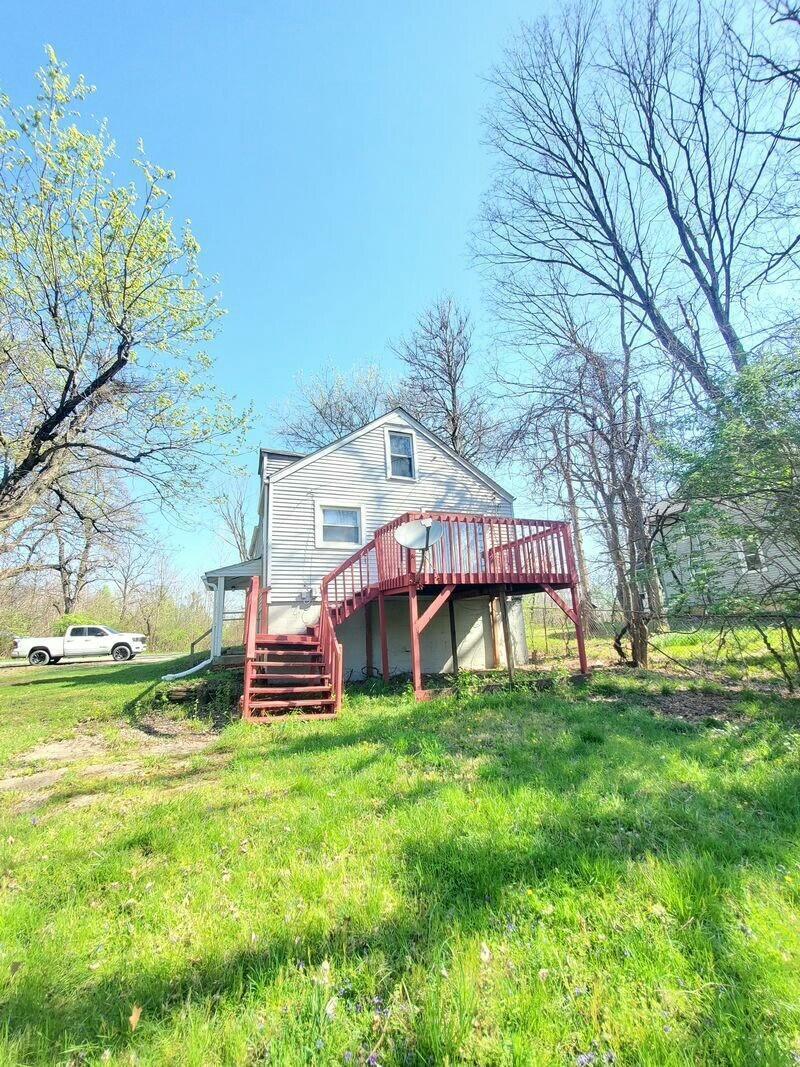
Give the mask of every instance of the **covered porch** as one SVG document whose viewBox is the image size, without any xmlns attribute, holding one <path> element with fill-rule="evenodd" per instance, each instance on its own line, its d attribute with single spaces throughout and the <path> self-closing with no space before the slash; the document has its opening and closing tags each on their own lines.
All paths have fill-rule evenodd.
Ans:
<svg viewBox="0 0 800 1067">
<path fill-rule="evenodd" d="M 204 572 L 202 578 L 204 585 L 213 594 L 212 621 L 210 632 L 210 655 L 212 660 L 223 660 L 227 663 L 244 662 L 244 646 L 245 596 L 253 578 L 261 573 L 261 558 L 257 557 Z"/>
</svg>

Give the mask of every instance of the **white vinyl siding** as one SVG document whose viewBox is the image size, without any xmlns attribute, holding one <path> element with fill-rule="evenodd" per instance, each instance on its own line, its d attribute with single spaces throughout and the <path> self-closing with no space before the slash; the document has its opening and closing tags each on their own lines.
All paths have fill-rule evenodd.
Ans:
<svg viewBox="0 0 800 1067">
<path fill-rule="evenodd" d="M 375 529 L 410 510 L 438 510 L 463 513 L 513 515 L 512 503 L 420 432 L 414 432 L 418 479 L 412 480 L 386 478 L 386 435 L 382 424 L 292 471 L 288 471 L 271 485 L 270 497 L 272 513 L 270 559 L 271 600 L 280 603 L 298 603 L 304 588 L 313 590 L 314 599 L 318 598 L 321 579 L 355 550 L 357 545 L 336 547 L 322 543 L 317 534 L 319 504 L 362 508 L 362 544 L 371 539 Z M 388 429 L 407 433 L 415 430 L 398 415 L 393 417 Z"/>
</svg>

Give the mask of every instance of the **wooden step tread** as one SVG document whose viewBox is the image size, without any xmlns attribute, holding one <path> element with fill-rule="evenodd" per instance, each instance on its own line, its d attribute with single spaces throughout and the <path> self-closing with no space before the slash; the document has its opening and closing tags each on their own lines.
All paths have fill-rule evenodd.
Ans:
<svg viewBox="0 0 800 1067">
<path fill-rule="evenodd" d="M 331 686 L 323 684 L 319 685 L 299 687 L 293 686 L 289 687 L 252 685 L 249 690 L 251 694 L 283 696 L 287 695 L 300 697 L 308 694 L 319 693 L 331 695 Z"/>
<path fill-rule="evenodd" d="M 307 635 L 298 634 L 296 635 L 257 635 L 255 639 L 256 646 L 272 647 L 295 646 L 316 646 L 318 643 L 316 637 Z"/>
<path fill-rule="evenodd" d="M 329 710 L 314 712 L 293 712 L 290 710 L 285 714 L 275 712 L 270 714 L 262 715 L 253 713 L 250 717 L 251 721 L 261 722 L 265 724 L 274 721 L 279 721 L 285 718 L 295 721 L 312 721 L 320 719 L 332 719 L 338 716 L 338 712 Z"/>
<path fill-rule="evenodd" d="M 323 653 L 315 646 L 279 649 L 270 645 L 270 647 L 256 649 L 256 656 L 259 658 L 271 658 L 278 662 L 288 659 L 299 659 L 308 660 L 321 657 Z"/>
<path fill-rule="evenodd" d="M 304 700 L 297 699 L 269 700 L 251 700 L 249 703 L 251 710 L 257 709 L 280 708 L 309 707 L 332 704 L 336 701 L 333 696 L 315 698 Z"/>
<path fill-rule="evenodd" d="M 257 659 L 253 661 L 253 666 L 268 670 L 276 670 L 285 669 L 298 671 L 304 669 L 309 672 L 319 672 L 324 668 L 324 663 L 320 661 L 297 660 L 287 661 L 261 660 Z"/>
<path fill-rule="evenodd" d="M 297 689 L 309 689 L 319 685 L 331 685 L 331 674 L 253 674 L 253 685 L 260 685 L 266 682 L 273 682 L 277 685 L 286 685 L 290 683 Z"/>
</svg>

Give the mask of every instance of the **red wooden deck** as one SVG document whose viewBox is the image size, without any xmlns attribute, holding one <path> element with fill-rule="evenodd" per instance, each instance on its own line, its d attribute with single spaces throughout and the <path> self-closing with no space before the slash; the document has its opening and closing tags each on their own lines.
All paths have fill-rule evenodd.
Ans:
<svg viewBox="0 0 800 1067">
<path fill-rule="evenodd" d="M 546 591 L 575 624 L 581 669 L 585 674 L 587 666 L 579 608 L 579 588 L 569 522 L 436 512 L 407 512 L 377 530 L 373 539 L 325 576 L 321 585 L 321 614 L 313 637 L 314 653 L 298 635 L 268 635 L 268 590 L 259 590 L 258 578 L 253 578 L 247 599 L 244 716 L 261 717 L 302 709 L 313 714 L 335 713 L 341 705 L 343 686 L 343 658 L 335 627 L 372 602 L 378 600 L 383 674 L 389 676 L 385 615 L 385 597 L 406 594 L 409 599 L 413 683 L 418 696 L 423 697 L 420 661 L 420 636 L 440 608 L 452 598 L 488 594 L 500 596 L 508 658 L 510 654 L 505 595 Z M 403 548 L 393 536 L 397 527 L 410 520 L 429 518 L 444 525 L 444 537 L 424 553 Z M 285 654 L 319 669 L 305 671 L 308 682 L 291 691 L 281 684 L 280 659 L 277 649 L 284 645 Z M 420 616 L 417 595 L 434 595 L 434 600 Z M 559 590 L 569 590 L 570 604 L 563 599 Z"/>
</svg>

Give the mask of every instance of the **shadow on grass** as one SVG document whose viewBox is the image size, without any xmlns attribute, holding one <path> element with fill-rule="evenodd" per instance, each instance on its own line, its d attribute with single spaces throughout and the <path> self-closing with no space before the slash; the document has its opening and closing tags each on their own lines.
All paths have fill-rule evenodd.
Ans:
<svg viewBox="0 0 800 1067">
<path fill-rule="evenodd" d="M 588 896 L 616 893 L 630 876 L 631 864 L 652 856 L 668 868 L 675 904 L 671 935 L 696 974 L 719 991 L 706 1016 L 684 1040 L 686 1062 L 778 1062 L 781 1035 L 759 974 L 736 948 L 741 920 L 734 909 L 744 875 L 756 867 L 769 872 L 788 860 L 800 834 L 800 769 L 784 768 L 711 790 L 676 778 L 668 788 L 661 779 L 664 765 L 680 759 L 713 772 L 733 756 L 742 738 L 716 736 L 710 745 L 708 731 L 629 711 L 512 694 L 410 706 L 387 719 L 360 705 L 332 728 L 326 723 L 296 732 L 289 724 L 235 756 L 244 765 L 257 758 L 310 775 L 321 756 L 339 751 L 343 760 L 333 768 L 338 782 L 373 773 L 381 760 L 414 760 L 444 773 L 408 791 L 392 789 L 383 796 L 383 813 L 443 803 L 457 785 L 448 775 L 448 759 L 476 758 L 476 790 L 522 798 L 531 789 L 549 791 L 552 807 L 528 822 L 522 817 L 513 838 L 499 834 L 477 807 L 463 815 L 457 835 L 450 824 L 420 819 L 395 823 L 397 868 L 393 888 L 402 905 L 378 924 L 355 918 L 308 930 L 299 945 L 292 929 L 257 948 L 234 948 L 177 968 L 124 968 L 88 982 L 78 960 L 68 996 L 64 976 L 18 974 L 0 1010 L 0 1018 L 11 1038 L 40 1030 L 42 1003 L 48 1003 L 46 1029 L 38 1037 L 56 1059 L 65 1046 L 124 1049 L 139 1041 L 126 1020 L 133 1002 L 143 1007 L 145 1023 L 171 1025 L 189 1001 L 213 1016 L 221 998 L 254 1008 L 281 974 L 330 961 L 334 970 L 358 960 L 376 961 L 384 998 L 421 968 L 438 976 L 457 934 L 489 939 L 508 906 L 509 892 L 526 887 L 545 894 L 565 885 Z M 434 1063 L 459 1056 L 459 1027 L 429 1026 L 424 1012 L 407 1020 L 392 1036 L 395 1062 Z M 302 1000 L 283 1025 L 321 1034 L 325 1015 Z M 646 1037 L 617 1052 L 635 1062 L 646 1055 L 659 1062 Z M 170 830 L 155 811 L 147 833 L 171 847 Z M 203 825 L 209 814 L 200 806 L 186 812 L 186 833 Z M 108 848 L 131 847 L 129 827 L 109 840 Z M 369 1011 L 363 1021 L 364 1042 L 373 1043 Z M 651 976 L 663 962 L 656 956 L 649 961 Z M 318 784 L 321 790 L 332 785 L 329 771 Z"/>
</svg>

